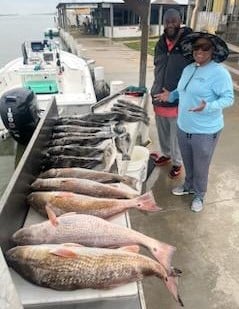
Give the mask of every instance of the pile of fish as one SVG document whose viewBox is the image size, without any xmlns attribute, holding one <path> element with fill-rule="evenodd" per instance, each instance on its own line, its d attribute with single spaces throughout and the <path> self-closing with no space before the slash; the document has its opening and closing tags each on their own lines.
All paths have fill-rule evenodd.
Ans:
<svg viewBox="0 0 239 309">
<path fill-rule="evenodd" d="M 45 206 L 48 205 L 59 215 L 69 212 L 74 212 L 78 213 L 95 215 L 103 218 L 107 218 L 132 208 L 138 209 L 142 211 L 153 212 L 161 210 L 157 206 L 151 191 L 140 196 L 138 191 L 134 189 L 137 184 L 137 180 L 129 176 L 121 176 L 117 174 L 104 172 L 81 168 L 62 168 L 58 169 L 51 169 L 40 174 L 38 178 L 31 184 L 33 192 L 27 196 L 27 203 L 41 214 L 46 216 Z"/>
<path fill-rule="evenodd" d="M 161 210 L 156 204 L 152 192 L 148 192 L 142 195 L 136 190 L 137 180 L 128 176 L 122 176 L 109 172 L 114 163 L 117 149 L 121 152 L 123 160 L 129 160 L 128 150 L 131 142 L 130 135 L 124 128 L 123 121 L 142 121 L 148 124 L 148 118 L 145 112 L 129 102 L 118 100 L 109 113 L 99 114 L 90 114 L 79 117 L 62 117 L 57 119 L 53 128 L 52 137 L 47 148 L 42 151 L 42 171 L 38 177 L 30 186 L 32 191 L 26 198 L 27 204 L 48 219 L 41 223 L 23 227 L 13 234 L 12 241 L 17 245 L 6 252 L 6 257 L 9 265 L 22 276 L 26 279 L 37 285 L 58 290 L 70 290 L 87 288 L 98 289 L 108 289 L 127 283 L 141 280 L 146 276 L 155 276 L 161 279 L 176 301 L 183 307 L 182 301 L 178 293 L 178 281 L 181 271 L 171 266 L 172 258 L 176 248 L 132 229 L 118 225 L 106 220 L 125 211 L 133 208 L 145 212 L 156 212 Z M 152 258 L 139 254 L 139 246 L 145 247 L 152 256 Z"/>
<path fill-rule="evenodd" d="M 147 125 L 149 125 L 150 118 L 148 116 L 145 110 L 141 107 L 135 104 L 130 100 L 122 99 L 118 99 L 117 102 L 118 103 L 114 103 L 112 108 L 111 109 L 112 112 L 123 113 L 124 113 L 125 121 L 131 122 L 140 121 L 141 121 Z"/>
<path fill-rule="evenodd" d="M 131 142 L 131 138 L 130 133 L 125 129 L 124 122 L 136 122 L 141 121 L 148 125 L 150 120 L 144 109 L 128 100 L 118 99 L 117 103 L 114 104 L 110 112 L 98 113 L 92 113 L 79 116 L 59 117 L 53 126 L 51 139 L 42 153 L 42 169 L 45 170 L 52 168 L 73 167 L 94 168 L 105 171 L 111 171 L 116 159 L 117 149 L 122 155 L 122 160 L 130 160 L 129 149 Z"/>
<path fill-rule="evenodd" d="M 175 248 L 131 229 L 117 225 L 95 216 L 70 213 L 57 217 L 50 207 L 46 206 L 46 210 L 50 219 L 44 222 L 20 229 L 13 236 L 13 240 L 18 246 L 8 251 L 6 256 L 9 264 L 11 266 L 25 278 L 38 285 L 48 287 L 59 290 L 70 290 L 82 288 L 98 288 L 103 289 L 134 281 L 142 280 L 144 276 L 154 275 L 160 278 L 164 283 L 175 299 L 183 306 L 183 304 L 177 290 L 177 278 L 182 273 L 177 269 L 171 268 L 171 261 Z M 138 246 L 134 245 L 141 245 L 147 248 L 158 261 L 155 261 L 148 257 L 138 254 Z M 136 250 L 137 253 L 127 252 Z"/>
<path fill-rule="evenodd" d="M 98 167 L 99 170 L 110 171 L 116 159 L 117 151 L 114 140 L 116 134 L 113 130 L 111 125 L 102 123 L 82 121 L 78 119 L 74 119 L 72 123 L 70 122 L 71 118 L 58 118 L 52 129 L 52 135 L 47 147 L 42 152 L 42 170 L 46 170 L 51 168 L 72 167 L 94 168 Z M 66 124 L 64 124 L 66 119 Z"/>
<path fill-rule="evenodd" d="M 7 260 L 10 266 L 26 279 L 38 285 L 59 290 L 71 290 L 85 288 L 101 289 L 110 288 L 129 282 L 142 280 L 144 276 L 155 276 L 160 278 L 172 294 L 176 301 L 183 305 L 177 290 L 177 278 L 182 273 L 171 266 L 171 261 L 176 248 L 168 244 L 159 241 L 134 230 L 105 220 L 128 209 L 133 208 L 149 212 L 159 211 L 151 192 L 141 195 L 131 187 L 136 187 L 136 180 L 128 176 L 121 176 L 116 174 L 82 168 L 61 168 L 43 171 L 31 186 L 33 192 L 28 195 L 27 203 L 41 214 L 48 217 L 47 221 L 22 228 L 14 233 L 12 240 L 17 246 L 9 250 L 6 254 Z M 139 254 L 138 245 L 146 247 L 156 260 Z"/>
<path fill-rule="evenodd" d="M 79 117 L 81 118 L 79 119 L 90 121 L 103 121 L 111 121 L 121 122 L 119 121 L 134 122 L 141 121 L 148 125 L 149 125 L 149 118 L 147 114 L 144 110 L 145 109 L 131 102 L 130 100 L 118 99 L 111 109 L 111 112 L 99 113 L 94 113 Z"/>
<path fill-rule="evenodd" d="M 70 213 L 57 217 L 50 207 L 46 206 L 49 220 L 42 223 L 23 228 L 17 231 L 13 236 L 13 240 L 16 244 L 21 245 L 52 244 L 71 243 L 75 243 L 90 247 L 95 247 L 112 248 L 131 245 L 141 245 L 148 249 L 155 258 L 164 266 L 165 270 L 171 273 L 171 261 L 175 248 L 170 245 L 166 244 L 126 227 L 115 224 L 95 216 L 82 214 Z"/>
</svg>

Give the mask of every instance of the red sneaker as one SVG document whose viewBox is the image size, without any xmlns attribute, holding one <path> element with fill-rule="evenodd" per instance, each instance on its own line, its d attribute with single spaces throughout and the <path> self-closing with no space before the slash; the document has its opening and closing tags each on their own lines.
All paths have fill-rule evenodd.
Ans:
<svg viewBox="0 0 239 309">
<path fill-rule="evenodd" d="M 172 166 L 172 168 L 169 173 L 168 176 L 173 179 L 174 179 L 180 176 L 181 172 L 182 166 Z"/>
<path fill-rule="evenodd" d="M 151 151 L 150 156 L 154 161 L 158 159 L 160 156 L 160 152 L 152 152 Z"/>
<path fill-rule="evenodd" d="M 163 166 L 169 164 L 171 162 L 171 158 L 170 157 L 160 156 L 160 157 L 154 160 L 155 165 L 158 166 Z"/>
</svg>

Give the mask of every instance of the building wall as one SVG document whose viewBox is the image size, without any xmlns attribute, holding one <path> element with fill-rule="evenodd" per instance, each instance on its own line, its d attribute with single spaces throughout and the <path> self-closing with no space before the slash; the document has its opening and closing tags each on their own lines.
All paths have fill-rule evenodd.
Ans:
<svg viewBox="0 0 239 309">
<path fill-rule="evenodd" d="M 138 25 L 132 25 L 128 26 L 114 26 L 113 29 L 113 38 L 131 37 L 140 37 L 142 33 Z M 105 26 L 104 29 L 104 33 L 105 37 L 109 37 L 110 38 L 112 37 L 111 28 L 112 27 Z"/>
<path fill-rule="evenodd" d="M 216 12 L 221 13 L 223 9 L 224 0 L 216 0 L 215 2 L 214 0 L 213 7 L 213 12 Z"/>
<path fill-rule="evenodd" d="M 92 23 L 96 25 L 94 34 L 105 35 L 107 38 L 112 36 L 111 31 L 112 33 L 110 18 L 110 8 L 109 4 L 94 4 L 94 7 L 90 5 L 83 4 L 78 7 L 73 9 L 69 4 L 62 14 L 65 19 L 61 18 L 61 22 L 60 26 L 65 29 L 73 27 L 79 27 L 82 23 L 83 14 L 87 8 L 90 9 L 90 14 L 92 18 Z M 114 20 L 114 37 L 137 37 L 141 35 L 139 31 L 137 30 L 140 26 L 140 18 L 130 9 L 124 4 L 113 4 Z M 185 5 L 178 6 L 172 5 L 163 5 L 163 7 L 158 5 L 152 5 L 151 10 L 150 33 L 151 36 L 156 36 L 162 33 L 162 21 L 159 13 L 162 7 L 162 11 L 164 14 L 166 10 L 170 8 L 177 8 L 181 12 L 184 24 L 186 20 L 187 6 Z"/>
</svg>

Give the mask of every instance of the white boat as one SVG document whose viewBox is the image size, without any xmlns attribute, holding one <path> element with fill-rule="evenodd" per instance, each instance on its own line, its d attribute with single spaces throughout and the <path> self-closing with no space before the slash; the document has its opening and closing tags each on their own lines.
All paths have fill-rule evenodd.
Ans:
<svg viewBox="0 0 239 309">
<path fill-rule="evenodd" d="M 7 91 L 15 88 L 22 87 L 32 90 L 37 96 L 38 105 L 40 110 L 45 110 L 47 104 L 54 94 L 58 107 L 59 113 L 70 114 L 70 115 L 77 114 L 79 110 L 77 107 L 82 107 L 79 109 L 88 112 L 91 105 L 97 101 L 89 63 L 85 60 L 75 55 L 60 49 L 59 44 L 53 40 L 42 40 L 44 41 L 25 42 L 22 46 L 22 54 L 23 56 L 11 61 L 0 70 L 0 97 Z"/>
</svg>

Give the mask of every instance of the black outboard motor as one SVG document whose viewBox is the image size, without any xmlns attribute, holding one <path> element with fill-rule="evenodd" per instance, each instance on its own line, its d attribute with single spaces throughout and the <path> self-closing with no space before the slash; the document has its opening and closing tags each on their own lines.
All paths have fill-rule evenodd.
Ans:
<svg viewBox="0 0 239 309">
<path fill-rule="evenodd" d="M 37 106 L 37 99 L 35 94 L 31 90 L 23 88 L 16 88 L 11 90 L 4 93 L 0 99 L 0 114 L 3 122 L 5 126 L 8 130 L 11 136 L 18 142 L 24 145 L 28 143 L 35 129 L 40 118 L 39 118 Z"/>
</svg>

